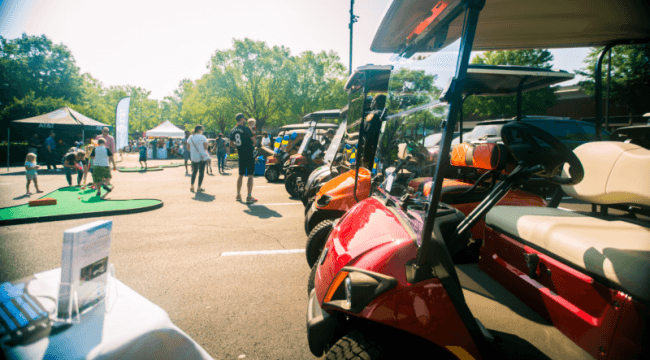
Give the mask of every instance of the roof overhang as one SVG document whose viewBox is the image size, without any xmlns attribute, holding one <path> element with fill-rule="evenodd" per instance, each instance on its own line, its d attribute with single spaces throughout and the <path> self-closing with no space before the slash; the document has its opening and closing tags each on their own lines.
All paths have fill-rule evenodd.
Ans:
<svg viewBox="0 0 650 360">
<path fill-rule="evenodd" d="M 324 110 L 315 112 L 308 114 L 303 117 L 304 120 L 312 120 L 331 119 L 335 119 L 339 118 L 341 111 L 338 109 L 334 109 L 330 110 Z"/>
<path fill-rule="evenodd" d="M 387 92 L 390 76 L 393 66 L 391 65 L 373 65 L 369 64 L 369 65 L 360 66 L 350 75 L 343 89 L 350 93 L 365 87 L 367 92 Z"/>
<path fill-rule="evenodd" d="M 646 0 L 628 0 L 622 1 L 600 0 L 552 0 L 544 1 L 522 0 L 487 0 L 479 16 L 478 24 L 472 50 L 536 49 L 547 48 L 593 47 L 622 42 L 646 42 L 650 37 L 650 2 Z M 418 1 L 394 0 L 387 10 L 377 30 L 371 46 L 373 52 L 392 53 L 433 52 L 458 39 L 461 35 L 462 21 L 455 21 L 450 24 L 446 39 L 436 42 L 437 34 L 443 32 L 445 17 L 455 17 L 454 9 L 463 8 L 461 0 L 422 0 Z M 435 15 L 438 3 L 447 3 L 444 10 L 432 21 L 428 20 Z M 411 35 L 419 27 L 421 32 L 415 36 Z"/>
<path fill-rule="evenodd" d="M 468 66 L 466 81 L 463 92 L 466 94 L 484 96 L 506 96 L 516 94 L 520 84 L 523 92 L 544 88 L 559 83 L 573 79 L 576 75 L 563 71 L 557 71 L 541 68 L 514 66 L 474 65 Z"/>
</svg>

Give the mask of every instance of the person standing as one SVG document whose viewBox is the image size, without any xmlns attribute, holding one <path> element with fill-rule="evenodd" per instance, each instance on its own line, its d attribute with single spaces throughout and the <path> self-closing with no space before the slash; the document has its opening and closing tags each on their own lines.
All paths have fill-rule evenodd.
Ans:
<svg viewBox="0 0 650 360">
<path fill-rule="evenodd" d="M 38 155 L 42 148 L 42 145 L 39 137 L 37 133 L 34 133 L 32 138 L 30 140 L 29 144 L 28 153 L 32 153 L 33 154 Z"/>
<path fill-rule="evenodd" d="M 227 154 L 226 145 L 226 141 L 223 137 L 223 133 L 219 133 L 218 137 L 216 141 L 217 153 L 218 163 L 218 167 L 219 173 L 223 173 L 225 172 L 224 168 L 225 158 Z"/>
<path fill-rule="evenodd" d="M 37 183 L 37 170 L 41 167 L 36 164 L 36 153 L 28 153 L 26 157 L 25 165 L 26 173 L 26 181 L 27 179 L 26 188 L 26 195 L 31 195 L 30 188 L 30 182 L 33 181 L 37 193 L 41 193 L 44 192 L 40 190 Z"/>
<path fill-rule="evenodd" d="M 186 173 L 186 175 L 189 175 L 188 168 L 188 161 L 190 158 L 191 153 L 188 144 L 188 138 L 190 137 L 191 133 L 191 132 L 186 130 L 185 133 L 185 137 L 182 141 L 183 154 L 184 162 Z"/>
<path fill-rule="evenodd" d="M 114 189 L 108 187 L 108 181 L 111 177 L 111 171 L 109 167 L 109 160 L 113 165 L 113 170 L 116 171 L 116 166 L 113 154 L 105 145 L 105 138 L 101 138 L 97 140 L 98 146 L 91 152 L 90 158 L 93 162 L 93 173 L 92 171 L 93 181 L 97 190 L 97 194 L 102 200 Z M 102 187 L 106 192 L 102 197 L 101 191 Z"/>
<path fill-rule="evenodd" d="M 197 192 L 203 192 L 206 190 L 201 187 L 204 176 L 205 168 L 207 159 L 209 158 L 207 153 L 208 145 L 207 139 L 203 134 L 203 126 L 198 124 L 195 128 L 194 134 L 187 139 L 190 147 L 190 158 L 192 163 L 191 192 L 194 192 L 194 184 L 196 177 L 198 171 L 199 175 Z"/>
<path fill-rule="evenodd" d="M 230 141 L 237 147 L 239 163 L 239 175 L 237 185 L 237 195 L 236 200 L 241 202 L 241 189 L 244 175 L 248 173 L 248 181 L 247 185 L 248 195 L 246 201 L 249 204 L 256 202 L 258 200 L 252 197 L 252 193 L 254 174 L 254 169 L 255 165 L 253 155 L 253 145 L 255 141 L 255 137 L 249 128 L 245 126 L 246 118 L 242 113 L 236 115 L 237 126 L 230 131 Z"/>
<path fill-rule="evenodd" d="M 100 140 L 98 139 L 103 138 L 105 141 L 105 145 L 107 149 L 109 149 L 114 155 L 116 152 L 115 145 L 115 141 L 113 137 L 109 134 L 109 128 L 105 126 L 102 130 L 102 134 L 97 136 L 95 140 Z M 109 177 L 106 184 L 110 185 L 111 177 Z M 110 176 L 110 171 L 109 174 Z"/>
<path fill-rule="evenodd" d="M 140 166 L 144 168 L 145 169 L 147 169 L 147 148 L 144 141 L 141 141 L 139 148 L 139 158 Z M 144 162 L 144 167 L 143 165 Z"/>
<path fill-rule="evenodd" d="M 271 149 L 271 141 L 269 137 L 267 132 L 262 132 L 262 138 L 261 143 L 262 147 L 263 147 Z"/>
<path fill-rule="evenodd" d="M 49 137 L 45 140 L 46 152 L 46 160 L 48 171 L 53 167 L 54 170 L 57 170 L 56 165 L 56 147 L 55 134 L 52 130 Z"/>
</svg>

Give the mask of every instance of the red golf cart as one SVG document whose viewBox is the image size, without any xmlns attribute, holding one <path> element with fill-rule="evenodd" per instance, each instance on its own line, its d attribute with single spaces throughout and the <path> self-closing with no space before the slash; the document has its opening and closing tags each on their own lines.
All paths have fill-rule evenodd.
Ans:
<svg viewBox="0 0 650 360">
<path fill-rule="evenodd" d="M 470 164 L 467 160 L 471 144 L 456 144 L 450 157 L 452 136 L 461 104 L 470 53 L 474 49 L 594 46 L 650 39 L 650 5 L 645 1 L 611 2 L 598 0 L 559 2 L 454 0 L 450 1 L 395 1 L 388 9 L 373 42 L 373 51 L 398 53 L 394 72 L 412 68 L 429 75 L 434 85 L 450 83 L 442 94 L 420 93 L 425 104 L 411 101 L 414 94 L 402 85 L 388 91 L 398 105 L 385 118 L 399 119 L 394 145 L 382 150 L 392 154 L 385 166 L 395 168 L 368 198 L 358 203 L 336 221 L 313 272 L 314 289 L 310 292 L 307 311 L 307 341 L 315 357 L 327 352 L 327 359 L 382 359 L 436 357 L 467 359 L 498 358 L 611 359 L 650 358 L 650 191 L 650 150 L 632 142 L 603 141 L 584 144 L 573 150 L 542 129 L 520 121 L 509 122 L 500 130 L 503 142 L 474 145 Z M 468 216 L 441 200 L 443 180 L 464 162 L 465 167 L 500 171 L 500 181 Z M 584 213 L 551 207 L 494 206 L 512 189 L 524 184 L 534 175 L 560 185 L 566 194 L 601 210 Z M 437 116 L 438 97 L 443 101 L 443 136 L 439 162 L 434 167 L 427 157 L 409 154 L 408 124 Z M 410 156 L 415 160 L 408 171 L 433 172 L 433 185 L 425 199 L 408 196 L 407 176 L 399 170 Z M 470 229 L 485 217 L 487 230 L 477 263 L 457 264 L 453 259 L 468 249 Z"/>
</svg>

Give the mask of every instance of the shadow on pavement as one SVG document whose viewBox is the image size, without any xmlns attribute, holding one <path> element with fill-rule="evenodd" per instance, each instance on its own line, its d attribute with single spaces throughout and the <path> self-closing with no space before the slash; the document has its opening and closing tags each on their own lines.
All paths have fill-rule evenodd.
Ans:
<svg viewBox="0 0 650 360">
<path fill-rule="evenodd" d="M 207 194 L 203 192 L 197 192 L 194 198 L 191 199 L 204 202 L 211 202 L 215 200 L 215 196 L 213 195 Z"/>
<path fill-rule="evenodd" d="M 261 219 L 267 219 L 273 217 L 282 217 L 282 215 L 276 211 L 268 208 L 263 205 L 248 205 L 248 209 L 243 212 L 249 215 L 255 216 Z"/>
<path fill-rule="evenodd" d="M 13 200 L 19 200 L 24 198 L 28 198 L 32 195 L 28 194 L 23 194 L 23 195 L 13 198 Z M 37 193 L 36 195 L 38 195 Z"/>
</svg>

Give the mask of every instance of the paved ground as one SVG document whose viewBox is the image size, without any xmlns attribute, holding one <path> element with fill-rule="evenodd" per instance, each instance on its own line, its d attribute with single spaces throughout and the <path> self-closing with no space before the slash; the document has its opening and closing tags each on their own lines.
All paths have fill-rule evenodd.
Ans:
<svg viewBox="0 0 650 360">
<path fill-rule="evenodd" d="M 304 249 L 306 238 L 303 228 L 303 206 L 297 199 L 290 199 L 282 184 L 268 184 L 263 177 L 256 177 L 253 194 L 260 200 L 255 207 L 235 201 L 237 168 L 228 170 L 226 175 L 206 175 L 203 186 L 207 191 L 201 195 L 189 192 L 190 177 L 185 175 L 184 166 L 145 174 L 113 172 L 115 189 L 109 199 L 154 198 L 164 200 L 164 206 L 160 209 L 144 213 L 106 217 L 113 220 L 113 240 L 111 250 L 111 261 L 115 266 L 118 279 L 167 311 L 172 321 L 200 344 L 216 359 L 235 359 L 244 353 L 247 359 L 300 359 L 313 358 L 308 349 L 305 326 L 306 287 L 309 270 L 303 253 L 221 256 L 225 252 L 240 252 L 258 250 Z M 15 279 L 60 266 L 63 230 L 102 218 L 96 218 L 0 227 L 0 281 Z M 0 169 L 0 207 L 24 204 L 25 175 L 6 175 L 6 169 Z M 39 185 L 45 193 L 67 184 L 64 174 L 39 174 Z M 129 155 L 117 166 L 136 166 L 137 155 Z M 150 161 L 149 165 L 166 164 L 171 161 Z"/>
</svg>

